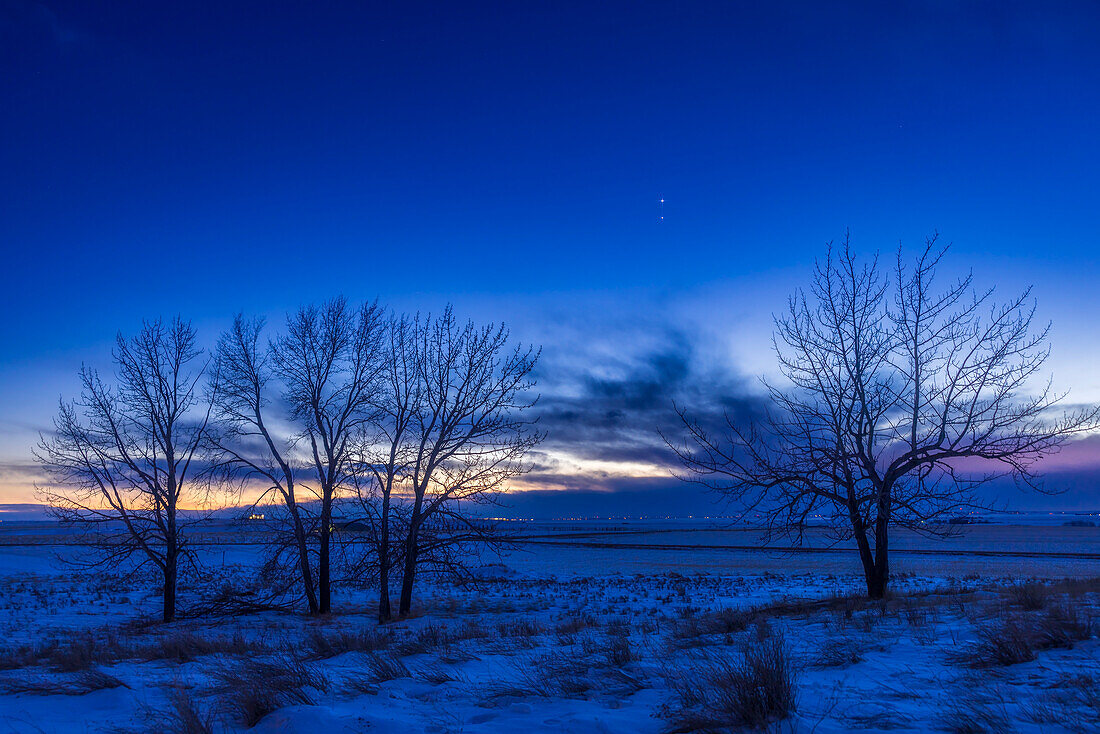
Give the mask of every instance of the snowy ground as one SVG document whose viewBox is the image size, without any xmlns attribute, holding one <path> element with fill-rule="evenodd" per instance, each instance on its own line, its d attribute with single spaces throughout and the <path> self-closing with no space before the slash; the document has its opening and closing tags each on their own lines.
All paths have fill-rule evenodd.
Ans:
<svg viewBox="0 0 1100 734">
<path fill-rule="evenodd" d="M 851 557 L 845 553 L 764 553 L 738 550 L 729 533 L 563 533 L 486 568 L 477 589 L 437 583 L 422 593 L 414 619 L 381 627 L 373 623 L 373 597 L 368 590 L 340 589 L 337 615 L 318 620 L 283 612 L 155 625 L 145 620 L 156 608 L 155 588 L 128 585 L 110 575 L 87 578 L 53 562 L 54 554 L 79 553 L 80 548 L 0 544 L 0 732 L 407 732 L 657 732 L 709 729 L 737 714 L 729 699 L 730 674 L 763 650 L 790 667 L 794 682 L 794 713 L 770 727 L 777 731 L 1100 731 L 1100 644 L 1091 623 L 1100 601 L 1100 562 L 1089 557 L 1100 529 L 981 529 L 953 555 L 925 552 L 916 540 L 897 556 L 898 577 L 893 598 L 884 605 L 860 601 Z M 207 553 L 223 579 L 253 575 L 249 547 L 209 547 Z M 966 551 L 984 548 L 999 554 L 976 557 Z"/>
</svg>

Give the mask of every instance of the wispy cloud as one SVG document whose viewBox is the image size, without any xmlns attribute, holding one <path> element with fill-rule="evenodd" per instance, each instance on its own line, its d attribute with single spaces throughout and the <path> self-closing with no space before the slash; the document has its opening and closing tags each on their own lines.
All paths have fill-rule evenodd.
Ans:
<svg viewBox="0 0 1100 734">
<path fill-rule="evenodd" d="M 548 385 L 538 406 L 541 427 L 548 435 L 536 459 L 534 472 L 525 479 L 527 485 L 593 486 L 618 477 L 667 477 L 675 462 L 658 430 L 674 430 L 679 420 L 674 406 L 688 406 L 701 421 L 713 422 L 725 419 L 744 420 L 762 411 L 764 401 L 749 381 L 732 372 L 707 365 L 689 333 L 671 328 L 648 332 L 645 344 L 639 348 L 630 333 L 564 352 L 566 356 L 548 360 L 540 368 Z M 598 350 L 612 355 L 596 360 L 586 353 Z"/>
</svg>

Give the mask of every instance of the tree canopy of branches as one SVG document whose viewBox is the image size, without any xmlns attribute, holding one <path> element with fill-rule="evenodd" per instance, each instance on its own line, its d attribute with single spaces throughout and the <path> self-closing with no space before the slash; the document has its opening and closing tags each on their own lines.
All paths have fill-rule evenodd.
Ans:
<svg viewBox="0 0 1100 734">
<path fill-rule="evenodd" d="M 211 432 L 210 441 L 216 452 L 217 466 L 243 478 L 246 482 L 259 481 L 265 486 L 254 502 L 261 505 L 274 493 L 285 510 L 291 548 L 297 560 L 296 567 L 309 614 L 319 613 L 319 606 L 314 567 L 316 554 L 311 551 L 312 540 L 317 534 L 316 519 L 298 495 L 297 471 L 300 467 L 289 439 L 274 428 L 270 414 L 272 382 L 274 378 L 272 350 L 269 345 L 261 345 L 260 338 L 265 322 L 261 319 L 247 320 L 239 314 L 230 329 L 220 339 L 217 352 L 218 370 L 223 385 L 216 402 L 217 431 Z M 281 547 L 283 538 L 278 536 L 275 541 Z"/>
<path fill-rule="evenodd" d="M 378 389 L 372 401 L 375 409 L 371 432 L 363 437 L 358 456 L 360 470 L 352 477 L 360 505 L 368 514 L 378 577 L 378 618 L 381 623 L 393 618 L 390 594 L 391 572 L 399 554 L 393 540 L 395 520 L 395 491 L 400 493 L 408 477 L 407 469 L 415 455 L 415 448 L 411 440 L 415 417 L 422 404 L 423 386 L 421 367 L 423 355 L 419 338 L 422 322 L 403 316 L 390 316 L 385 327 L 382 366 Z"/>
<path fill-rule="evenodd" d="M 176 615 L 177 578 L 182 564 L 191 560 L 185 529 L 199 519 L 181 514 L 184 505 L 202 506 L 208 490 L 204 445 L 210 417 L 209 404 L 204 405 L 203 384 L 207 368 L 191 325 L 177 318 L 168 325 L 160 321 L 145 324 L 138 334 L 129 340 L 119 334 L 113 356 L 116 368 L 114 383 L 105 383 L 94 369 L 82 368 L 80 375 L 83 388 L 79 400 L 61 403 L 52 433 L 41 437 L 36 455 L 52 482 L 39 490 L 57 518 L 95 531 L 98 553 L 87 562 L 115 567 L 135 559 L 137 568 L 153 565 L 163 578 L 163 621 L 172 621 Z M 211 388 L 216 395 L 217 380 Z"/>
<path fill-rule="evenodd" d="M 284 388 L 284 400 L 299 431 L 298 437 L 305 441 L 320 503 L 318 537 L 318 611 L 323 614 L 331 610 L 331 558 L 334 502 L 340 491 L 350 486 L 349 475 L 354 471 L 357 440 L 368 428 L 373 415 L 372 402 L 379 378 L 383 327 L 382 309 L 375 303 L 352 308 L 342 296 L 319 307 L 311 306 L 300 309 L 287 319 L 286 332 L 272 342 L 275 369 Z"/>
<path fill-rule="evenodd" d="M 846 237 L 841 248 L 816 264 L 809 292 L 798 291 L 790 300 L 786 314 L 775 319 L 774 345 L 784 384 L 765 383 L 772 403 L 766 418 L 743 426 L 729 420 L 717 431 L 702 425 L 680 409 L 685 435 L 683 442 L 670 442 L 685 467 L 684 477 L 723 493 L 745 510 L 764 514 L 769 534 L 790 533 L 800 542 L 807 525 L 824 522 L 839 540 L 855 539 L 870 598 L 882 598 L 889 580 L 889 529 L 895 526 L 933 535 L 945 533 L 950 516 L 992 505 L 983 485 L 1009 475 L 1022 485 L 1042 491 L 1035 464 L 1073 437 L 1098 428 L 1098 409 L 1058 410 L 1063 395 L 1042 379 L 1049 326 L 1036 325 L 1029 290 L 1004 303 L 995 303 L 993 290 L 976 290 L 971 275 L 941 285 L 935 274 L 947 250 L 932 236 L 916 259 L 908 263 L 899 249 L 891 283 L 876 257 L 861 263 Z"/>
<path fill-rule="evenodd" d="M 509 332 L 502 326 L 459 325 L 450 307 L 436 318 L 397 319 L 390 324 L 382 399 L 378 403 L 376 459 L 366 460 L 381 497 L 386 526 L 390 517 L 390 494 L 398 491 L 406 501 L 403 548 L 392 554 L 387 541 L 382 545 L 380 558 L 399 556 L 403 561 L 399 613 L 402 617 L 410 612 L 416 575 L 428 552 L 434 562 L 447 557 L 445 550 L 460 539 L 485 538 L 486 525 L 464 511 L 470 504 L 493 502 L 509 481 L 526 471 L 525 454 L 541 440 L 529 411 L 537 398 L 528 397 L 539 352 L 518 345 L 509 349 Z M 387 579 L 380 588 L 380 616 L 384 617 L 389 607 Z"/>
<path fill-rule="evenodd" d="M 165 621 L 175 617 L 176 577 L 188 546 L 180 531 L 189 524 L 178 512 L 182 502 L 197 506 L 214 482 L 260 490 L 249 506 L 274 510 L 275 533 L 265 533 L 276 551 L 265 565 L 265 579 L 280 578 L 282 583 L 271 592 L 276 601 L 297 586 L 311 615 L 331 612 L 333 583 L 378 579 L 380 622 L 394 618 L 390 597 L 391 574 L 400 570 L 400 616 L 409 614 L 418 570 L 455 571 L 468 566 L 470 546 L 500 543 L 494 524 L 468 511 L 473 505 L 494 503 L 510 480 L 526 471 L 525 454 L 542 439 L 530 412 L 538 351 L 511 344 L 504 326 L 459 325 L 449 307 L 437 318 L 386 315 L 376 303 L 353 307 L 339 297 L 320 306 L 303 307 L 287 317 L 285 330 L 263 342 L 264 321 L 239 315 L 218 342 L 212 371 L 203 361 L 190 325 L 151 323 L 133 340 L 117 340 L 118 388 L 108 388 L 92 370 L 81 371 L 84 388 L 80 401 L 62 404 L 53 434 L 42 438 L 38 456 L 56 481 L 43 494 L 60 518 L 97 527 L 107 562 L 136 555 L 164 572 Z M 355 567 L 334 565 L 333 552 L 352 558 L 365 542 L 369 550 Z M 352 507 L 365 508 L 367 522 L 350 522 L 342 514 Z"/>
<path fill-rule="evenodd" d="M 438 319 L 383 314 L 376 304 L 353 309 L 341 298 L 321 306 L 302 309 L 288 317 L 286 331 L 261 346 L 262 321 L 239 317 L 220 341 L 217 354 L 222 387 L 216 402 L 217 429 L 209 437 L 219 467 L 248 484 L 260 483 L 258 505 L 275 496 L 282 511 L 276 521 L 279 552 L 292 550 L 310 613 L 331 610 L 332 556 L 338 549 L 356 562 L 343 569 L 349 581 L 378 581 L 378 619 L 384 622 L 394 617 L 390 596 L 391 577 L 399 570 L 402 589 L 400 614 L 408 614 L 418 568 L 460 569 L 465 563 L 460 548 L 496 541 L 492 524 L 466 513 L 471 504 L 491 502 L 508 481 L 524 471 L 523 454 L 541 438 L 527 412 L 534 402 L 523 397 L 533 385 L 531 375 L 538 353 L 508 346 L 508 331 L 495 326 L 458 325 L 449 307 Z M 354 506 L 366 512 L 363 520 L 352 522 L 342 515 Z"/>
</svg>

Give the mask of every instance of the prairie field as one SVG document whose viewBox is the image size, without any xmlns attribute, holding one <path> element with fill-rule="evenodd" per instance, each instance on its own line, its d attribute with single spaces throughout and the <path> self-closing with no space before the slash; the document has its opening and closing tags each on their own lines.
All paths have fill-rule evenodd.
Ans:
<svg viewBox="0 0 1100 734">
<path fill-rule="evenodd" d="M 486 559 L 469 582 L 437 580 L 425 586 L 410 619 L 381 626 L 375 622 L 373 589 L 344 583 L 335 600 L 336 613 L 318 619 L 288 611 L 209 612 L 166 625 L 156 622 L 157 586 L 139 578 L 81 573 L 63 561 L 84 551 L 68 537 L 31 524 L 5 524 L 0 547 L 0 732 L 429 732 L 948 731 L 1100 731 L 1100 650 L 1094 621 L 1100 606 L 1100 529 L 1084 527 L 983 525 L 945 542 L 898 536 L 893 591 L 885 602 L 865 601 L 853 554 L 809 538 L 807 551 L 750 549 L 755 532 L 685 523 L 557 523 L 529 527 L 526 540 L 500 558 Z M 254 583 L 259 549 L 225 528 L 204 538 L 204 583 L 238 586 Z"/>
</svg>

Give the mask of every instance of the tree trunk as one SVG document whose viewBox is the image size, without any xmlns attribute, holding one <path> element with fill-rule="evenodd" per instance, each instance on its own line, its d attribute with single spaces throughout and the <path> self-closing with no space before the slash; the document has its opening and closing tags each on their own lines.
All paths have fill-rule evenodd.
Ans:
<svg viewBox="0 0 1100 734">
<path fill-rule="evenodd" d="M 876 564 L 874 571 L 868 582 L 868 597 L 875 600 L 880 600 L 884 598 L 886 594 L 888 583 L 888 572 L 882 569 Z"/>
<path fill-rule="evenodd" d="M 891 506 L 887 497 L 879 502 L 878 515 L 875 526 L 875 559 L 872 577 L 868 584 L 868 596 L 873 599 L 883 599 L 886 593 L 889 579 L 889 552 L 888 531 Z"/>
<path fill-rule="evenodd" d="M 860 524 L 855 533 L 859 553 L 864 573 L 868 596 L 873 598 L 874 588 L 875 562 L 866 533 L 866 529 Z"/>
<path fill-rule="evenodd" d="M 874 571 L 874 560 L 867 536 L 867 529 L 857 503 L 849 492 L 848 508 L 850 520 L 864 572 L 868 596 L 872 595 L 872 590 Z"/>
<path fill-rule="evenodd" d="M 423 506 L 423 496 L 420 491 L 417 491 L 412 510 L 406 542 L 404 570 L 402 580 L 402 585 L 399 603 L 399 616 L 403 618 L 408 615 L 411 610 L 411 602 L 414 583 L 417 559 L 419 526 L 423 520 L 421 513 Z"/>
<path fill-rule="evenodd" d="M 326 492 L 324 497 L 321 518 L 319 558 L 319 614 L 328 614 L 331 609 L 330 572 L 330 547 L 331 525 L 331 496 Z"/>
<path fill-rule="evenodd" d="M 384 623 L 390 621 L 392 614 L 389 592 L 390 550 L 389 527 L 389 495 L 387 492 L 383 497 L 383 506 L 382 506 L 379 548 L 379 595 L 378 618 L 379 623 Z"/>
<path fill-rule="evenodd" d="M 399 617 L 405 617 L 411 612 L 411 601 L 414 582 L 416 563 L 416 552 L 415 548 L 409 548 L 406 552 L 406 559 L 402 581 L 402 585 L 399 606 Z"/>
<path fill-rule="evenodd" d="M 313 616 L 319 612 L 319 606 L 316 591 L 313 583 L 312 570 L 309 558 L 306 533 L 297 508 L 293 503 L 290 508 L 293 517 L 295 536 L 298 548 L 300 566 L 305 594 L 307 599 L 308 613 Z"/>
<path fill-rule="evenodd" d="M 166 559 L 163 576 L 164 576 L 164 582 L 162 599 L 163 603 L 163 611 L 162 618 L 164 623 L 169 623 L 174 621 L 176 613 L 176 593 L 177 571 L 177 560 L 174 552 L 170 551 Z"/>
<path fill-rule="evenodd" d="M 392 612 L 389 593 L 389 563 L 384 561 L 380 569 L 380 581 L 378 615 L 378 619 L 379 623 L 384 623 L 390 621 L 392 617 Z"/>
<path fill-rule="evenodd" d="M 886 546 L 876 547 L 875 562 L 872 575 L 868 583 L 868 594 L 871 599 L 883 599 L 887 592 L 889 577 L 888 550 Z"/>
<path fill-rule="evenodd" d="M 176 509 L 177 485 L 174 473 L 170 473 L 167 481 L 168 499 L 166 510 L 166 539 L 164 568 L 163 608 L 163 622 L 168 623 L 174 621 L 176 614 L 176 600 L 179 546 L 178 529 L 176 522 Z M 166 453 L 170 462 L 174 459 L 174 454 L 171 444 L 166 441 L 167 448 Z"/>
<path fill-rule="evenodd" d="M 405 617 L 410 613 L 412 593 L 414 584 L 417 558 L 419 519 L 415 518 L 410 524 L 408 539 L 406 543 L 405 561 L 399 605 L 399 617 Z"/>
</svg>

